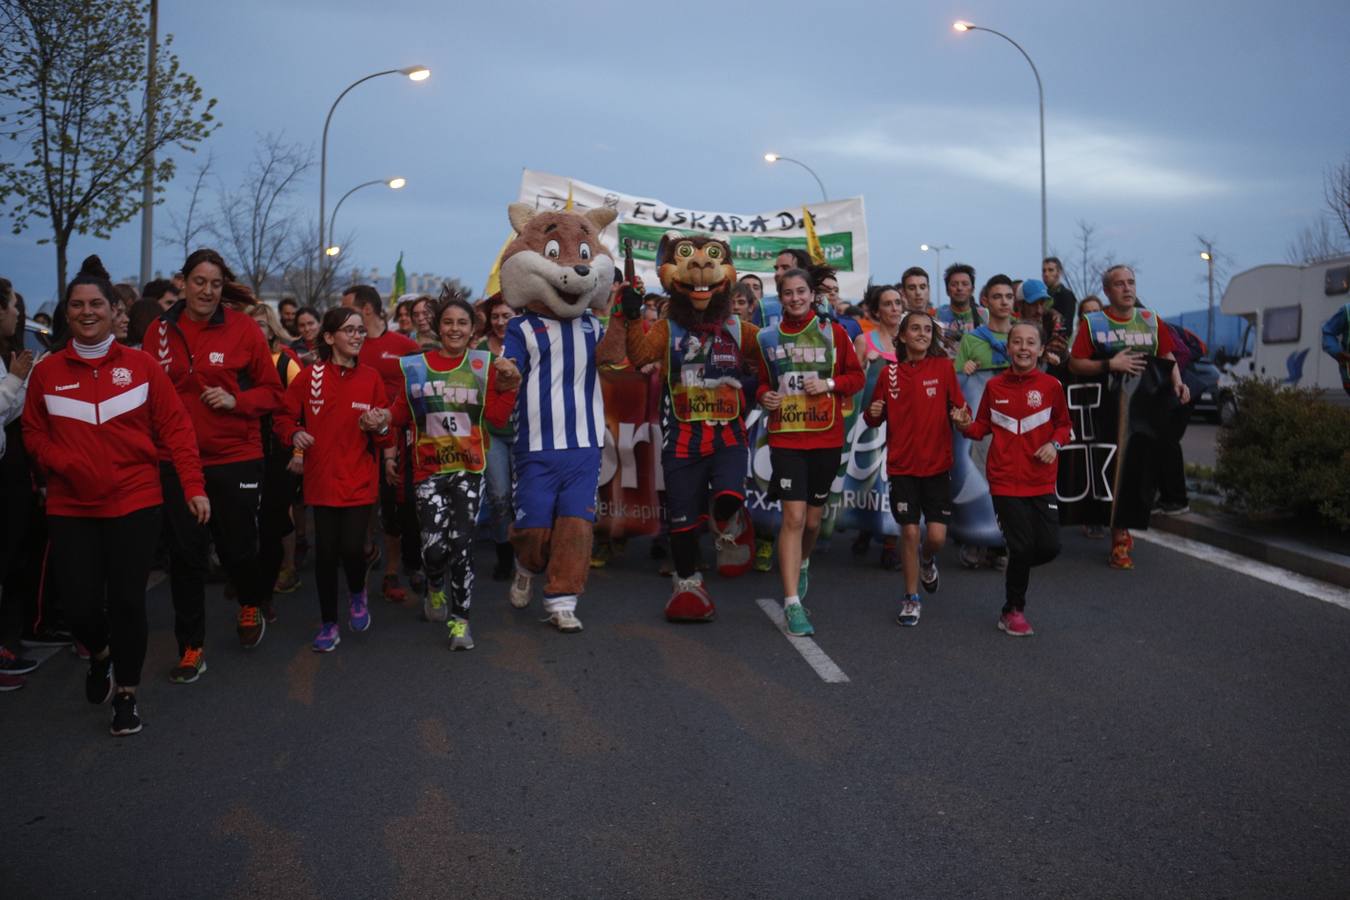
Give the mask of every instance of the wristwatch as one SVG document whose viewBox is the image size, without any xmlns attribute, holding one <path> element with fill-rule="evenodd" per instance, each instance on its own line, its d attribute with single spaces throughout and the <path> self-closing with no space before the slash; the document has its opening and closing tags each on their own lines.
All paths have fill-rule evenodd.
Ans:
<svg viewBox="0 0 1350 900">
<path fill-rule="evenodd" d="M 1062 446 L 1063 446 L 1060 442 L 1056 441 L 1052 441 L 1051 443 L 1057 453 L 1062 451 Z"/>
<path fill-rule="evenodd" d="M 836 383 L 834 378 L 831 377 L 826 379 L 826 384 L 829 391 L 834 392 L 836 388 Z"/>
</svg>

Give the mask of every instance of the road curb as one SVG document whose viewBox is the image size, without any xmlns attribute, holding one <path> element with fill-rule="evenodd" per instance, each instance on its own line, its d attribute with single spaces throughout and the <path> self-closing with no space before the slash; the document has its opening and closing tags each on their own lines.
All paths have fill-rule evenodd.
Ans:
<svg viewBox="0 0 1350 900">
<path fill-rule="evenodd" d="M 1335 585 L 1350 589 L 1350 556 L 1329 551 L 1289 539 L 1260 535 L 1229 522 L 1192 512 L 1180 515 L 1152 515 L 1151 526 L 1153 530 L 1178 535 Z"/>
</svg>

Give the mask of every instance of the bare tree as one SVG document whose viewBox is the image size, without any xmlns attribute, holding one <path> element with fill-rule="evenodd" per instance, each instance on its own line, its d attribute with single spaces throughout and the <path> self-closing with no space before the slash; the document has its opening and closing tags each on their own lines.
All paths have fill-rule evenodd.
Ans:
<svg viewBox="0 0 1350 900">
<path fill-rule="evenodd" d="M 1342 242 L 1329 217 L 1324 214 L 1318 214 L 1312 222 L 1300 229 L 1294 240 L 1287 245 L 1286 252 L 1287 261 L 1296 265 L 1306 265 L 1339 256 L 1346 252 L 1347 244 Z"/>
<path fill-rule="evenodd" d="M 1071 287 L 1080 299 L 1100 292 L 1100 278 L 1106 263 L 1097 255 L 1096 238 L 1097 226 L 1080 218 L 1077 222 L 1077 231 L 1074 248 L 1075 257 L 1071 261 L 1071 271 L 1065 273 Z"/>
<path fill-rule="evenodd" d="M 329 244 L 342 247 L 340 260 L 327 262 L 322 267 L 316 266 L 312 250 L 318 243 L 317 225 L 310 223 L 300 227 L 296 234 L 297 251 L 280 276 L 286 293 L 298 298 L 303 305 L 308 305 L 323 310 L 333 305 L 335 289 L 347 283 L 338 271 L 342 260 L 354 260 L 353 252 L 356 245 L 355 232 L 328 236 Z"/>
<path fill-rule="evenodd" d="M 313 163 L 312 150 L 300 144 L 287 144 L 281 134 L 268 134 L 261 137 L 252 162 L 239 186 L 232 191 L 221 190 L 217 218 L 210 232 L 226 247 L 227 255 L 256 294 L 261 294 L 269 277 L 284 272 L 305 252 L 306 245 L 297 238 L 301 222 L 300 212 L 289 204 L 290 196 Z"/>
<path fill-rule="evenodd" d="M 216 225 L 214 218 L 205 211 L 205 199 L 203 191 L 213 163 L 213 156 L 209 153 L 204 162 L 195 169 L 192 189 L 187 210 L 181 217 L 174 211 L 168 212 L 172 231 L 160 240 L 161 245 L 181 248 L 183 260 L 200 245 L 199 236 L 213 233 Z"/>
<path fill-rule="evenodd" d="M 1350 152 L 1341 163 L 1331 166 L 1324 174 L 1324 196 L 1328 211 L 1341 228 L 1344 238 L 1338 236 L 1337 241 L 1343 249 L 1350 245 L 1350 231 Z"/>
</svg>

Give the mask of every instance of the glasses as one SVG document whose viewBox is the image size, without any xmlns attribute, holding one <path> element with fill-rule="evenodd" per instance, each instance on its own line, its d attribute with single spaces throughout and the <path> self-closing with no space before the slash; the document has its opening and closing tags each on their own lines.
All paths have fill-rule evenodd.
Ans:
<svg viewBox="0 0 1350 900">
<path fill-rule="evenodd" d="M 363 326 L 346 326 L 337 330 L 349 338 L 358 337 L 366 337 L 368 333 L 367 329 Z"/>
</svg>

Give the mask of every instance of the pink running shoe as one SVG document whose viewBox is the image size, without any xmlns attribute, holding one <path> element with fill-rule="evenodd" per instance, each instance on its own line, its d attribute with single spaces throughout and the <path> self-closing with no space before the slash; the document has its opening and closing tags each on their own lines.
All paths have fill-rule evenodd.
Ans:
<svg viewBox="0 0 1350 900">
<path fill-rule="evenodd" d="M 998 622 L 998 628 L 1009 635 L 1016 637 L 1033 635 L 1034 631 L 1020 610 L 1015 610 L 1002 614 Z"/>
</svg>

